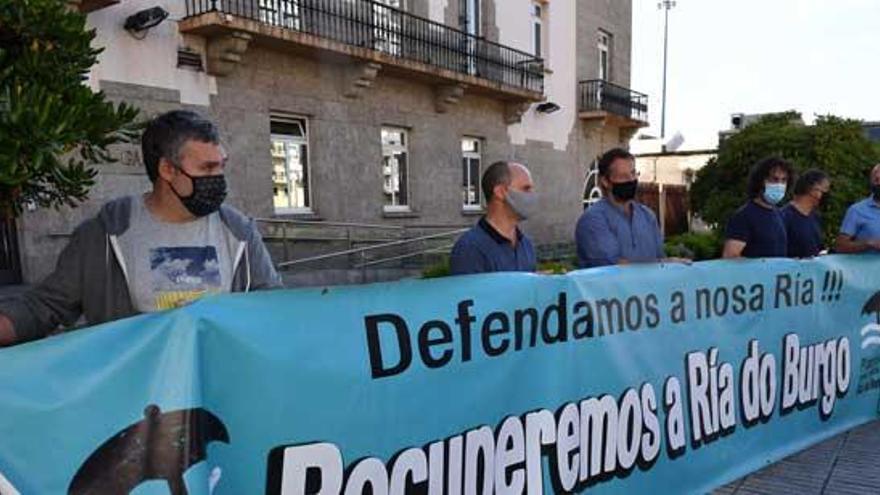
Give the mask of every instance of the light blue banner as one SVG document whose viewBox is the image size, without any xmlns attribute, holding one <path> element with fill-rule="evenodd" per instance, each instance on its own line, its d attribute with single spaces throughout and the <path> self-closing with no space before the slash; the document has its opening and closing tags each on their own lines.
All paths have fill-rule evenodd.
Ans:
<svg viewBox="0 0 880 495">
<path fill-rule="evenodd" d="M 880 355 L 880 257 L 829 257 L 812 261 L 766 260 L 678 265 L 617 267 L 553 276 L 502 274 L 350 287 L 299 290 L 212 297 L 176 311 L 143 316 L 0 351 L 0 491 L 4 494 L 238 494 L 362 493 L 368 485 L 374 494 L 401 493 L 457 494 L 586 491 L 600 493 L 702 493 L 839 432 L 877 417 Z"/>
</svg>

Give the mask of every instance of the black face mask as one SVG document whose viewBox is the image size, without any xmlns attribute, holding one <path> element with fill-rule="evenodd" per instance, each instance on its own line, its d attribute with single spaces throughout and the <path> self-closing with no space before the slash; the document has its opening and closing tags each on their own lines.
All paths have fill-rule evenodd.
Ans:
<svg viewBox="0 0 880 495">
<path fill-rule="evenodd" d="M 225 199 L 227 194 L 227 187 L 224 175 L 199 176 L 197 177 L 192 176 L 179 167 L 179 171 L 191 179 L 193 191 L 188 197 L 183 197 L 171 186 L 172 191 L 174 192 L 188 211 L 197 217 L 202 217 L 217 211 Z"/>
<path fill-rule="evenodd" d="M 875 201 L 880 201 L 880 184 L 876 184 L 871 186 L 871 190 L 873 197 Z"/>
<path fill-rule="evenodd" d="M 615 198 L 621 201 L 629 201 L 635 198 L 637 192 L 638 184 L 638 180 L 631 180 L 633 181 L 618 183 L 612 183 L 612 193 Z"/>
</svg>

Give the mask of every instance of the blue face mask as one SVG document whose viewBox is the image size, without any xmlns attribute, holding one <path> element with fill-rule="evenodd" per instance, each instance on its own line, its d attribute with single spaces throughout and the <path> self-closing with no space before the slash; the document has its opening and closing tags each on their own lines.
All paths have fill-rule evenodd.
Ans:
<svg viewBox="0 0 880 495">
<path fill-rule="evenodd" d="M 769 183 L 765 183 L 765 188 L 764 192 L 763 197 L 766 201 L 772 205 L 776 205 L 781 202 L 784 197 L 786 193 L 786 184 Z"/>
</svg>

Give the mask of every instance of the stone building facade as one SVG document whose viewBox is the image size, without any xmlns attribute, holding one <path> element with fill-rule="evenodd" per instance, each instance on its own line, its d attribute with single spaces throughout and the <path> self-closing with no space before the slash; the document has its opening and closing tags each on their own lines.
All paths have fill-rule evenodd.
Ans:
<svg viewBox="0 0 880 495">
<path fill-rule="evenodd" d="M 596 156 L 609 147 L 626 145 L 636 129 L 647 122 L 647 98 L 629 89 L 632 0 L 109 0 L 92 7 L 88 21 L 104 51 L 88 82 L 113 99 L 138 105 L 147 117 L 174 108 L 190 108 L 207 114 L 218 122 L 228 155 L 229 201 L 253 217 L 392 225 L 466 226 L 472 224 L 483 211 L 478 177 L 484 167 L 499 159 L 514 159 L 528 163 L 541 196 L 541 214 L 524 225 L 538 244 L 569 241 L 582 206 L 586 177 Z M 118 163 L 99 166 L 98 181 L 89 200 L 78 208 L 60 211 L 27 211 L 17 224 L 23 279 L 33 283 L 47 274 L 75 225 L 113 197 L 144 192 L 150 187 L 136 145 L 117 149 Z M 171 14 L 149 30 L 127 32 L 122 25 L 134 13 L 158 6 Z"/>
</svg>

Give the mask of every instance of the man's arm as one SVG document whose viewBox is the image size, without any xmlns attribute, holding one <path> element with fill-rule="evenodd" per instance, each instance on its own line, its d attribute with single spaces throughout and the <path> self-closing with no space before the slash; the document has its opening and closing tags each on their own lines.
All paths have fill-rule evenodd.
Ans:
<svg viewBox="0 0 880 495">
<path fill-rule="evenodd" d="M 870 249 L 880 250 L 880 240 L 876 239 L 868 240 L 855 240 L 849 235 L 840 232 L 836 240 L 835 247 L 835 252 L 847 254 L 863 252 Z"/>
<path fill-rule="evenodd" d="M 734 214 L 728 222 L 725 233 L 725 241 L 722 256 L 724 258 L 737 258 L 742 257 L 743 252 L 751 237 L 748 222 L 743 210 Z"/>
<path fill-rule="evenodd" d="M 11 345 L 15 343 L 16 337 L 11 320 L 4 315 L 0 313 L 0 347 L 3 347 Z"/>
<path fill-rule="evenodd" d="M 859 221 L 857 208 L 853 204 L 847 211 L 841 224 L 840 231 L 835 244 L 835 251 L 846 254 L 863 252 L 871 248 L 870 241 L 866 240 L 856 240 L 855 237 L 859 230 Z"/>
<path fill-rule="evenodd" d="M 251 282 L 250 286 L 251 290 L 266 290 L 283 288 L 283 283 L 272 262 L 271 258 L 254 221 L 250 220 L 251 233 L 247 248 L 250 259 Z"/>
<path fill-rule="evenodd" d="M 727 239 L 724 244 L 722 258 L 738 258 L 742 257 L 742 253 L 746 245 L 746 242 L 734 239 Z"/>
<path fill-rule="evenodd" d="M 0 346 L 20 343 L 45 337 L 48 333 L 60 325 L 67 326 L 73 325 L 82 313 L 82 284 L 84 267 L 83 262 L 84 257 L 90 254 L 86 252 L 87 238 L 94 236 L 103 236 L 103 230 L 93 218 L 85 222 L 76 229 L 70 241 L 60 254 L 54 270 L 48 277 L 35 287 L 18 296 L 0 301 Z"/>
</svg>

